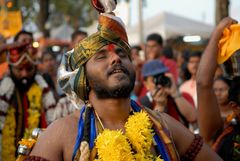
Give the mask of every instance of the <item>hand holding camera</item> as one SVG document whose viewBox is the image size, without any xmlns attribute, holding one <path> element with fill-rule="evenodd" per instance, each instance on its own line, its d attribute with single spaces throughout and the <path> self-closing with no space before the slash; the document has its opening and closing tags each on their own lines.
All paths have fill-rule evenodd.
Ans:
<svg viewBox="0 0 240 161">
<path fill-rule="evenodd" d="M 161 85 L 160 86 L 165 89 L 165 92 L 169 95 L 170 95 L 174 98 L 179 97 L 180 95 L 180 94 L 177 89 L 177 87 L 172 74 L 170 73 L 164 73 L 162 74 L 161 74 L 154 76 L 154 82 L 156 86 L 157 86 Z"/>
</svg>

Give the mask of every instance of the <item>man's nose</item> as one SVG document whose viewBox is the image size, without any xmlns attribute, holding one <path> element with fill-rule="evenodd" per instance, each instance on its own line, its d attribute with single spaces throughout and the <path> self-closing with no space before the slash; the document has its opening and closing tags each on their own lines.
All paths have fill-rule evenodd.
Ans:
<svg viewBox="0 0 240 161">
<path fill-rule="evenodd" d="M 111 56 L 111 60 L 112 64 L 119 63 L 121 63 L 121 58 L 115 51 L 111 51 L 110 54 L 111 54 L 110 58 Z"/>
<path fill-rule="evenodd" d="M 21 77 L 27 77 L 28 73 L 29 72 L 25 69 L 24 69 L 20 71 Z"/>
</svg>

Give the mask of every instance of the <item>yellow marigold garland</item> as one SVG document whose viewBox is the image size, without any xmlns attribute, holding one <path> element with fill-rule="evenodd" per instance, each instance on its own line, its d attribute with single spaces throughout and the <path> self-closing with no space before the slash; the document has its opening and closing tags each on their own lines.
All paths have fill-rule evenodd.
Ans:
<svg viewBox="0 0 240 161">
<path fill-rule="evenodd" d="M 33 130 L 38 127 L 40 120 L 41 112 L 41 108 L 42 90 L 35 82 L 31 87 L 27 93 L 27 96 L 29 101 L 28 118 L 28 128 L 25 129 L 24 138 L 28 138 L 30 137 Z"/>
<path fill-rule="evenodd" d="M 16 127 L 15 114 L 15 109 L 13 107 L 9 107 L 6 118 L 3 130 L 2 131 L 2 158 L 3 160 L 6 159 L 9 161 L 15 161 L 16 158 L 15 157 L 16 148 L 15 147 L 15 131 Z"/>
<path fill-rule="evenodd" d="M 16 160 L 15 155 L 16 150 L 15 143 L 15 135 L 16 125 L 15 114 L 15 110 L 13 107 L 9 107 L 7 114 L 6 119 L 4 123 L 4 127 L 2 131 L 2 156 L 3 160 L 6 159 L 9 161 L 14 161 Z M 35 82 L 30 88 L 28 92 L 27 91 L 27 95 L 30 105 L 29 103 L 28 114 L 28 128 L 26 128 L 24 134 L 24 138 L 30 138 L 31 134 L 33 130 L 34 129 L 38 127 L 40 121 L 42 97 L 42 90 L 39 85 L 38 86 Z"/>
<path fill-rule="evenodd" d="M 97 139 L 96 146 L 98 150 L 98 153 L 99 157 L 98 161 L 111 161 L 109 160 L 116 161 L 132 161 L 133 159 L 132 153 L 131 152 L 131 148 L 127 141 L 126 135 L 125 137 L 122 132 L 123 131 L 118 131 L 104 130 L 102 134 L 99 135 Z"/>
<path fill-rule="evenodd" d="M 110 130 L 106 129 L 97 137 L 96 142 L 96 146 L 98 153 L 99 159 L 96 161 L 107 161 L 111 160 L 118 161 L 150 161 L 154 160 L 159 161 L 164 161 L 158 157 L 154 157 L 151 153 L 151 148 L 153 141 L 152 129 L 152 124 L 148 116 L 145 112 L 139 112 L 129 117 L 127 122 L 125 125 L 126 131 L 125 135 L 121 130 L 115 131 L 117 130 Z M 131 150 L 130 142 L 133 149 L 135 153 Z"/>
</svg>

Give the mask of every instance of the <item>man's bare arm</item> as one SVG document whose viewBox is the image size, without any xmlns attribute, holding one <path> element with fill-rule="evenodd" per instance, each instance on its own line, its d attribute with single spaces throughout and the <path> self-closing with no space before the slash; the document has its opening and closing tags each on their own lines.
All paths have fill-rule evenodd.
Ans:
<svg viewBox="0 0 240 161">
<path fill-rule="evenodd" d="M 217 102 L 215 94 L 213 90 L 213 87 L 214 75 L 218 65 L 217 66 L 217 61 L 218 43 L 222 34 L 223 29 L 226 27 L 230 26 L 233 22 L 234 21 L 230 18 L 224 18 L 220 23 L 215 29 L 207 46 L 201 59 L 197 75 L 197 89 L 198 103 L 199 115 L 198 120 L 200 131 L 200 133 L 203 137 L 207 143 L 211 143 L 213 137 L 216 133 L 219 130 L 223 127 L 223 123 L 220 115 L 220 111 Z"/>
<path fill-rule="evenodd" d="M 71 160 L 72 155 L 76 137 L 77 135 L 78 119 L 77 115 L 80 113 L 77 111 L 73 113 L 73 114 L 55 121 L 42 133 L 38 139 L 36 144 L 30 155 L 38 156 L 42 157 L 51 161 Z"/>
<path fill-rule="evenodd" d="M 54 122 L 42 133 L 41 133 L 30 155 L 42 157 L 51 161 L 59 161 L 63 160 L 62 155 L 62 141 L 61 136 L 63 132 L 63 128 L 61 125 L 61 120 L 58 120 Z"/>
</svg>

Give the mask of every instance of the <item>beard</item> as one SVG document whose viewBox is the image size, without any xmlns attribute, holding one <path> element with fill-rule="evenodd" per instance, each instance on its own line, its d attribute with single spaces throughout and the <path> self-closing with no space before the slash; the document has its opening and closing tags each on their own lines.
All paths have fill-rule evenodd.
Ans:
<svg viewBox="0 0 240 161">
<path fill-rule="evenodd" d="M 20 79 L 17 79 L 11 72 L 11 76 L 15 84 L 15 88 L 17 88 L 20 92 L 24 92 L 28 91 L 32 84 L 34 83 L 35 79 L 35 74 L 31 77 L 30 78 L 26 77 L 24 77 Z"/>
<path fill-rule="evenodd" d="M 115 79 L 118 79 L 120 81 L 124 79 L 127 79 L 130 81 L 119 82 L 116 86 L 112 87 L 110 87 L 104 83 L 105 81 L 99 79 L 95 76 L 86 75 L 89 82 L 91 82 L 92 86 L 92 89 L 95 93 L 97 97 L 101 99 L 114 98 L 129 98 L 132 91 L 134 87 L 135 81 L 135 72 L 129 72 L 126 68 L 121 65 L 115 65 L 112 69 L 107 72 L 107 76 L 109 77 L 112 73 L 113 75 L 112 71 L 117 68 L 121 68 L 121 69 L 125 74 L 125 76 L 118 77 Z M 126 77 L 127 75 L 127 78 Z"/>
</svg>

